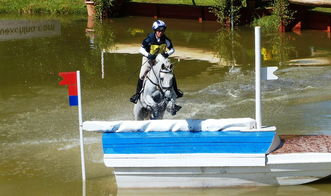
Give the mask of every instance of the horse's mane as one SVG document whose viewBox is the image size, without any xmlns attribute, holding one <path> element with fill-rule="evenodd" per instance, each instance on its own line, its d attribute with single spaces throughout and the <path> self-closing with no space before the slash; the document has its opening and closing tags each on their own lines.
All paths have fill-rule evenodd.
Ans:
<svg viewBox="0 0 331 196">
<path fill-rule="evenodd" d="M 157 77 L 156 75 L 160 72 L 162 68 L 162 64 L 166 66 L 170 66 L 171 64 L 170 60 L 164 57 L 160 54 L 158 54 L 155 60 L 156 60 L 156 62 L 152 67 L 148 74 L 148 77 L 152 78 Z M 167 68 L 170 69 L 170 67 Z"/>
</svg>

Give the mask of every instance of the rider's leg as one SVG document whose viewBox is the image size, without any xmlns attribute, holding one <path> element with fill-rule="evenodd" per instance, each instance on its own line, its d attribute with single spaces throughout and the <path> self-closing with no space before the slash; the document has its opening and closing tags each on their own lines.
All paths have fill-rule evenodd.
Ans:
<svg viewBox="0 0 331 196">
<path fill-rule="evenodd" d="M 177 96 L 177 98 L 179 98 L 183 96 L 184 95 L 182 91 L 179 89 L 178 90 L 176 79 L 176 77 L 173 77 L 173 87 L 175 92 Z"/>
<path fill-rule="evenodd" d="M 142 65 L 140 71 L 138 80 L 136 89 L 136 93 L 130 98 L 130 102 L 135 103 L 139 100 L 140 95 L 143 85 L 143 80 L 148 71 L 152 68 L 151 67 L 150 63 L 146 57 L 143 57 L 142 60 Z"/>
<path fill-rule="evenodd" d="M 136 90 L 136 93 L 130 98 L 130 102 L 134 103 L 138 103 L 137 102 L 140 96 L 140 92 L 143 86 L 143 80 L 139 78 L 138 78 Z"/>
<path fill-rule="evenodd" d="M 146 74 L 148 73 L 152 66 L 152 61 L 151 61 L 147 58 L 143 56 L 142 59 L 142 63 L 139 75 L 139 78 L 143 80 Z"/>
</svg>

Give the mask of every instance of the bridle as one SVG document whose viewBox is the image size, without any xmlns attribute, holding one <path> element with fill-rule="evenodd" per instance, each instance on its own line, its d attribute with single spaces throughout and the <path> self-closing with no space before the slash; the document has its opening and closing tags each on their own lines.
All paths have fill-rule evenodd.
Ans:
<svg viewBox="0 0 331 196">
<path fill-rule="evenodd" d="M 173 72 L 171 71 L 162 70 L 162 64 L 158 76 L 156 72 L 155 74 L 154 66 L 151 67 L 151 70 L 157 81 L 158 82 L 154 82 L 147 74 L 146 78 L 161 91 L 162 96 L 164 97 L 166 91 L 170 90 L 173 86 L 172 85 L 169 87 L 164 87 L 162 86 L 162 82 L 159 80 L 161 79 L 160 74 L 163 73 L 169 73 Z"/>
</svg>

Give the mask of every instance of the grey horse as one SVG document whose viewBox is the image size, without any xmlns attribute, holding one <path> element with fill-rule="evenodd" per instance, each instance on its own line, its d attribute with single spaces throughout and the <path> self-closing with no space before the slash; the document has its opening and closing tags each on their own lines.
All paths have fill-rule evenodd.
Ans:
<svg viewBox="0 0 331 196">
<path fill-rule="evenodd" d="M 175 107 L 176 99 L 176 94 L 173 88 L 173 76 L 174 78 L 173 69 L 173 65 L 168 58 L 164 58 L 160 53 L 156 58 L 156 62 L 155 64 L 148 73 L 145 78 L 142 92 L 138 101 L 134 106 L 133 114 L 134 113 L 135 120 L 158 119 L 162 119 L 166 110 L 173 115 L 175 115 L 177 111 Z"/>
</svg>

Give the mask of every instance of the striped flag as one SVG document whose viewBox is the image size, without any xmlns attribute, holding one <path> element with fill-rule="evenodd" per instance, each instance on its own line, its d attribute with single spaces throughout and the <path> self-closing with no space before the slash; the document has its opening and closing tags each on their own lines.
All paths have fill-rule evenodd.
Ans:
<svg viewBox="0 0 331 196">
<path fill-rule="evenodd" d="M 61 85 L 66 85 L 68 86 L 69 104 L 71 106 L 78 106 L 78 97 L 77 80 L 77 73 L 75 72 L 61 72 L 60 71 L 59 76 L 63 78 L 63 80 L 58 83 Z"/>
</svg>

